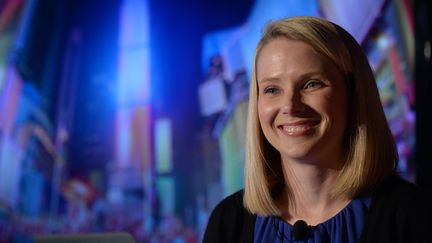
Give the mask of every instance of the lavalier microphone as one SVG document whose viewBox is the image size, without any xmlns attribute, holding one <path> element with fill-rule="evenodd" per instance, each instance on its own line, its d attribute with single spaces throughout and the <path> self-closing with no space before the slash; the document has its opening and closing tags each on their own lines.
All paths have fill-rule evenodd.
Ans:
<svg viewBox="0 0 432 243">
<path fill-rule="evenodd" d="M 277 238 L 282 242 L 286 241 L 289 242 L 299 241 L 303 241 L 307 240 L 307 237 L 312 226 L 309 226 L 305 221 L 301 220 L 296 221 L 293 226 L 292 228 L 291 239 L 287 237 L 284 233 L 279 230 L 279 221 L 274 218 L 273 223 Z"/>
<path fill-rule="evenodd" d="M 293 235 L 293 240 L 297 241 L 305 239 L 307 236 L 309 231 L 309 227 L 306 222 L 302 220 L 299 220 L 295 222 L 293 226 L 292 237 Z"/>
</svg>

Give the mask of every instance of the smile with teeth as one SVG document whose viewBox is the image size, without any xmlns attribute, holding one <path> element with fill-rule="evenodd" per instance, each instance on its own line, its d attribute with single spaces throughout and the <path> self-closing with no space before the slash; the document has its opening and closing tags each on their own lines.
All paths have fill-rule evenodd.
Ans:
<svg viewBox="0 0 432 243">
<path fill-rule="evenodd" d="M 300 136 L 305 135 L 313 131 L 311 130 L 320 122 L 316 121 L 312 121 L 308 122 L 303 122 L 291 124 L 285 124 L 278 126 L 283 132 L 290 136 Z"/>
<path fill-rule="evenodd" d="M 288 132 L 300 132 L 305 130 L 309 128 L 310 128 L 310 126 L 306 126 L 303 125 L 299 126 L 283 126 L 283 129 Z"/>
</svg>

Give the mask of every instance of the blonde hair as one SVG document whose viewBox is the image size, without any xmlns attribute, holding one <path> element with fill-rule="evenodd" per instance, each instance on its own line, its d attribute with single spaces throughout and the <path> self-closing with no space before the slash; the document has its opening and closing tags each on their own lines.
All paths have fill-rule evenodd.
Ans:
<svg viewBox="0 0 432 243">
<path fill-rule="evenodd" d="M 256 62 L 263 47 L 272 40 L 280 37 L 307 43 L 316 51 L 332 62 L 341 72 L 345 80 L 348 91 L 348 122 L 345 137 L 347 151 L 345 164 L 339 175 L 338 182 L 333 191 L 334 196 L 345 195 L 352 198 L 360 193 L 372 190 L 389 175 L 395 172 L 398 156 L 394 140 L 386 120 L 373 74 L 366 56 L 359 45 L 350 34 L 337 25 L 328 21 L 313 17 L 295 17 L 272 22 L 268 24 L 258 45 L 255 52 L 249 101 L 249 107 L 247 123 L 246 146 L 245 181 L 244 203 L 246 208 L 253 213 L 263 215 L 280 215 L 280 211 L 275 203 L 275 198 L 285 186 L 279 152 L 269 144 L 262 131 L 257 112 L 258 90 L 256 76 Z"/>
</svg>

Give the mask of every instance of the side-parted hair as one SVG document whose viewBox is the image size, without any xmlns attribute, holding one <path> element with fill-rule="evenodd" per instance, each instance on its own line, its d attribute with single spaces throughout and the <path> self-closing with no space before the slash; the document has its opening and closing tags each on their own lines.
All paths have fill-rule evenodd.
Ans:
<svg viewBox="0 0 432 243">
<path fill-rule="evenodd" d="M 294 17 L 271 22 L 267 25 L 255 51 L 250 89 L 248 117 L 247 122 L 244 205 L 250 212 L 261 215 L 280 215 L 280 211 L 275 202 L 276 197 L 285 186 L 280 154 L 267 140 L 262 131 L 257 112 L 258 92 L 257 75 L 257 62 L 260 53 L 264 46 L 276 38 L 286 38 L 290 40 L 301 41 L 309 45 L 318 53 L 326 58 L 336 66 L 342 74 L 348 91 L 348 122 L 345 134 L 346 161 L 339 175 L 337 184 L 332 192 L 333 197 L 346 196 L 352 198 L 363 192 L 370 192 L 389 175 L 395 173 L 398 157 L 396 146 L 385 116 L 374 76 L 366 56 L 361 47 L 349 33 L 339 26 L 326 20 L 314 17 Z"/>
</svg>

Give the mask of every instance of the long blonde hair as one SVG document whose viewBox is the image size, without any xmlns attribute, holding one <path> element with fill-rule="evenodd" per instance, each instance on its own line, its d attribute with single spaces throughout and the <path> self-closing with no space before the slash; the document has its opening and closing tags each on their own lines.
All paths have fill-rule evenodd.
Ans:
<svg viewBox="0 0 432 243">
<path fill-rule="evenodd" d="M 262 131 L 257 112 L 258 90 L 256 76 L 256 62 L 263 47 L 273 39 L 281 37 L 307 43 L 316 51 L 335 64 L 343 75 L 348 89 L 348 124 L 345 137 L 347 151 L 345 164 L 339 176 L 337 184 L 333 191 L 334 196 L 345 195 L 352 198 L 362 192 L 373 190 L 380 182 L 390 174 L 395 173 L 398 156 L 394 140 L 390 130 L 384 113 L 373 73 L 370 67 L 366 56 L 359 45 L 349 33 L 334 23 L 316 17 L 295 17 L 272 22 L 268 24 L 258 45 L 255 52 L 252 76 L 250 86 L 249 109 L 247 122 L 244 205 L 252 213 L 263 215 L 280 215 L 280 211 L 275 203 L 275 198 L 285 185 L 281 164 L 279 152 L 269 144 Z"/>
</svg>

